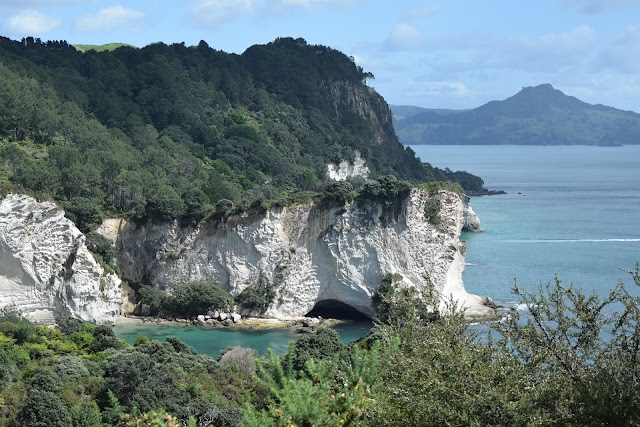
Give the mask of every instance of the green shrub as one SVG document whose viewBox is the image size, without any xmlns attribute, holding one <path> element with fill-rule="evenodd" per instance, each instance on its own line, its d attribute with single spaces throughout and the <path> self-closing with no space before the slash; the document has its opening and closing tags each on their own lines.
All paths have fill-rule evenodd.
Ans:
<svg viewBox="0 0 640 427">
<path fill-rule="evenodd" d="M 400 197 L 406 197 L 409 193 L 411 189 L 411 184 L 406 181 L 398 180 L 395 176 L 387 175 L 378 178 L 376 181 L 370 182 L 364 185 L 357 198 L 360 200 L 364 199 L 369 200 L 373 200 L 381 203 L 386 207 L 390 206 Z"/>
<path fill-rule="evenodd" d="M 219 285 L 209 281 L 202 280 L 189 282 L 175 286 L 173 293 L 162 306 L 170 306 L 173 311 L 179 314 L 190 316 L 206 313 L 209 309 L 227 311 L 231 309 L 233 305 L 233 298 L 223 289 Z"/>
<path fill-rule="evenodd" d="M 326 185 L 322 193 L 322 202 L 331 205 L 336 205 L 341 206 L 348 202 L 352 202 L 354 195 L 354 189 L 352 184 L 347 181 L 335 181 Z"/>
<path fill-rule="evenodd" d="M 453 192 L 461 196 L 463 195 L 463 189 L 461 185 L 457 182 L 445 181 L 435 181 L 426 183 L 416 184 L 415 187 L 426 191 L 431 195 L 436 195 L 439 191 L 444 190 Z"/>
<path fill-rule="evenodd" d="M 154 315 L 158 313 L 161 309 L 166 308 L 168 296 L 165 292 L 154 287 L 149 285 L 143 285 L 138 291 L 140 303 L 141 302 L 144 304 L 149 306 L 150 310 L 150 314 Z"/>
<path fill-rule="evenodd" d="M 66 407 L 57 395 L 51 392 L 37 389 L 31 389 L 19 409 L 16 415 L 16 419 L 21 427 L 68 427 L 72 425 L 71 417 Z"/>
<path fill-rule="evenodd" d="M 79 404 L 72 407 L 71 410 L 71 417 L 73 422 L 72 427 L 102 427 L 102 417 L 99 409 L 96 403 L 91 399 L 83 399 Z"/>
<path fill-rule="evenodd" d="M 440 213 L 442 206 L 440 200 L 434 197 L 428 199 L 425 203 L 424 210 L 424 215 L 425 219 L 435 225 L 441 225 L 442 221 Z"/>
<path fill-rule="evenodd" d="M 260 287 L 246 287 L 235 299 L 236 303 L 242 308 L 260 313 L 264 313 L 269 308 L 275 297 L 275 290 L 269 286 L 262 286 Z"/>
<path fill-rule="evenodd" d="M 62 203 L 62 207 L 65 209 L 65 214 L 83 233 L 87 233 L 92 229 L 101 223 L 102 219 L 101 205 L 101 201 L 84 197 L 73 197 L 70 201 Z"/>
<path fill-rule="evenodd" d="M 292 366 L 295 371 L 300 371 L 305 369 L 307 362 L 312 359 L 316 361 L 324 360 L 328 362 L 335 358 L 345 360 L 349 360 L 348 348 L 344 343 L 336 330 L 329 328 L 321 328 L 318 332 L 304 336 L 298 339 L 290 350 L 287 356 L 292 359 Z"/>
<path fill-rule="evenodd" d="M 218 363 L 222 369 L 231 368 L 240 373 L 247 375 L 251 375 L 255 374 L 256 370 L 255 360 L 258 355 L 257 351 L 253 349 L 239 347 L 231 347 L 224 350 L 218 359 Z"/>
<path fill-rule="evenodd" d="M 85 243 L 88 249 L 94 254 L 98 255 L 103 262 L 113 269 L 114 265 L 113 261 L 116 255 L 116 249 L 112 241 L 101 235 L 94 232 L 86 233 L 86 239 Z"/>
</svg>

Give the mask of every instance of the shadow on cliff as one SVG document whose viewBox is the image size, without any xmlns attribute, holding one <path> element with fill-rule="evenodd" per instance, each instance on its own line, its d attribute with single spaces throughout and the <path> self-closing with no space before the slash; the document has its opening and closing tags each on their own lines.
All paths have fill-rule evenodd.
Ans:
<svg viewBox="0 0 640 427">
<path fill-rule="evenodd" d="M 343 320 L 366 321 L 370 321 L 371 319 L 351 306 L 342 302 L 335 300 L 323 300 L 316 303 L 312 310 L 305 315 L 308 317 L 319 317 Z"/>
</svg>

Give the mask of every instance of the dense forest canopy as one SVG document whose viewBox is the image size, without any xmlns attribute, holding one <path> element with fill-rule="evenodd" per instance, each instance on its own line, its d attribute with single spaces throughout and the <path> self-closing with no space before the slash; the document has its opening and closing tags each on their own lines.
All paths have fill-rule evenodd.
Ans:
<svg viewBox="0 0 640 427">
<path fill-rule="evenodd" d="M 266 201 L 285 203 L 301 192 L 317 192 L 325 186 L 327 163 L 354 158 L 356 150 L 365 158 L 374 176 L 391 175 L 413 182 L 456 180 L 470 190 L 480 190 L 483 181 L 467 173 L 458 175 L 422 164 L 413 151 L 400 145 L 392 127 L 388 107 L 382 98 L 363 82 L 373 75 L 355 64 L 349 57 L 332 48 L 307 44 L 303 39 L 279 38 L 273 42 L 248 48 L 241 56 L 212 49 L 203 41 L 196 45 L 154 43 L 141 49 L 124 46 L 111 51 L 78 51 L 65 41 L 45 41 L 28 37 L 17 42 L 3 37 L 0 41 L 0 154 L 1 158 L 0 185 L 2 192 L 22 191 L 59 201 L 83 229 L 89 229 L 106 212 L 140 218 L 201 218 L 216 211 L 264 206 Z"/>
</svg>

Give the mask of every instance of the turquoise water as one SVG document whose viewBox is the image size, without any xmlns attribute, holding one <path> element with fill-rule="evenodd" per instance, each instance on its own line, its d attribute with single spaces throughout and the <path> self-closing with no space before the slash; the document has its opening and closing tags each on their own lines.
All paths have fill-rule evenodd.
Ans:
<svg viewBox="0 0 640 427">
<path fill-rule="evenodd" d="M 253 331 L 205 328 L 179 325 L 173 326 L 131 325 L 114 327 L 115 334 L 132 345 L 138 336 L 147 336 L 154 339 L 164 340 L 170 337 L 177 337 L 200 353 L 204 353 L 217 358 L 221 351 L 229 346 L 238 346 L 252 348 L 262 355 L 266 355 L 268 347 L 281 356 L 286 352 L 290 341 L 294 341 L 301 336 L 288 329 L 280 329 L 268 331 Z M 345 343 L 366 335 L 371 327 L 371 323 L 354 321 L 338 325 L 334 327 L 340 334 Z"/>
<path fill-rule="evenodd" d="M 490 296 L 498 301 L 513 301 L 510 291 L 515 279 L 522 288 L 534 290 L 540 284 L 554 280 L 555 273 L 566 283 L 573 283 L 587 291 L 597 291 L 602 295 L 622 279 L 631 286 L 630 277 L 619 268 L 632 269 L 640 258 L 640 145 L 615 148 L 575 146 L 411 146 L 421 159 L 436 166 L 468 171 L 483 178 L 487 188 L 505 190 L 507 195 L 474 197 L 471 204 L 481 221 L 485 233 L 463 233 L 462 239 L 467 241 L 466 267 L 462 277 L 469 292 Z"/>
</svg>

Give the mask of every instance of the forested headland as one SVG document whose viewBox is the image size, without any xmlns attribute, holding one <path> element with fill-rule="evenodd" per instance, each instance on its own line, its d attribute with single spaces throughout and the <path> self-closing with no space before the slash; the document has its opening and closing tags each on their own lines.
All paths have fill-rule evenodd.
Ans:
<svg viewBox="0 0 640 427">
<path fill-rule="evenodd" d="M 280 38 L 269 44 L 249 47 L 242 55 L 230 54 L 211 48 L 203 41 L 196 45 L 154 43 L 141 49 L 125 46 L 110 50 L 80 52 L 64 41 L 43 41 L 29 37 L 17 42 L 3 37 L 0 41 L 0 153 L 0 191 L 5 192 L 24 192 L 59 202 L 83 231 L 89 231 L 105 214 L 160 220 L 179 218 L 198 220 L 218 212 L 240 211 L 309 199 L 326 187 L 327 163 L 353 159 L 358 151 L 366 161 L 373 178 L 390 174 L 408 182 L 456 181 L 471 192 L 482 189 L 482 179 L 466 173 L 438 169 L 422 163 L 411 149 L 402 147 L 393 131 L 388 104 L 364 82 L 373 76 L 355 64 L 351 58 L 331 48 L 307 44 L 303 39 Z"/>
</svg>

